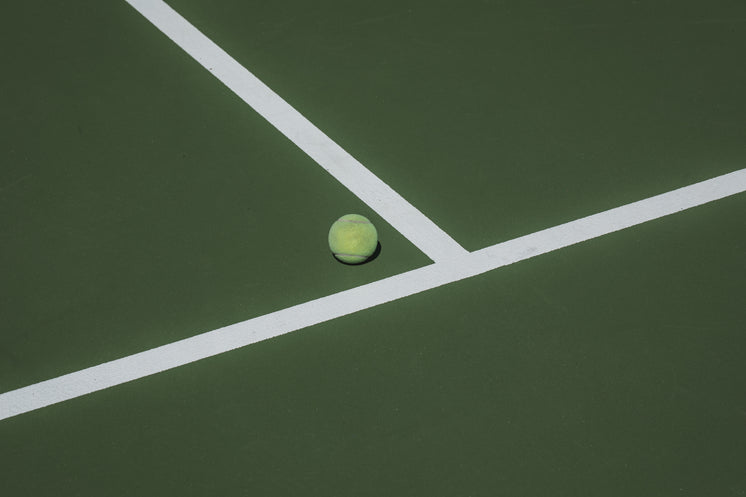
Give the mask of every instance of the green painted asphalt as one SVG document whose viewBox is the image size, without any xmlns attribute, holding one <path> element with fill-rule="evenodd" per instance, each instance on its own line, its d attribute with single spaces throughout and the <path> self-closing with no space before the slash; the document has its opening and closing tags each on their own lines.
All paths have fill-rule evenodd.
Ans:
<svg viewBox="0 0 746 497">
<path fill-rule="evenodd" d="M 3 120 L 4 153 L 0 197 L 2 283 L 0 297 L 0 390 L 5 391 L 90 366 L 428 264 L 426 257 L 159 33 L 126 4 L 89 2 L 87 7 L 16 5 L 13 30 L 2 35 L 16 42 L 14 78 L 3 82 L 4 109 L 13 119 Z M 339 216 L 351 212 L 363 213 L 378 226 L 382 247 L 381 259 L 353 270 L 339 265 L 326 245 L 329 227 Z"/>
<path fill-rule="evenodd" d="M 746 64 L 742 64 L 746 43 L 746 3 L 738 1 L 558 2 L 554 0 L 516 1 L 421 2 L 416 0 L 367 3 L 332 0 L 309 3 L 285 0 L 261 4 L 231 0 L 170 0 L 170 4 L 386 182 L 390 184 L 470 251 L 741 168 L 746 161 Z"/>
<path fill-rule="evenodd" d="M 496 495 L 736 495 L 746 487 L 743 464 L 746 460 L 744 338 L 742 325 L 746 317 L 742 291 L 745 241 L 742 219 L 732 216 L 746 207 L 746 197 L 739 196 L 602 238 L 242 349 L 1 422 L 6 492 L 13 495 L 208 495 Z"/>
<path fill-rule="evenodd" d="M 267 341 L 0 422 L 0 493 L 15 496 L 168 495 L 655 496 L 742 495 L 746 490 L 746 397 L 744 275 L 746 195 L 739 195 Z M 0 79 L 3 113 L 0 154 L 0 393 L 429 264 L 429 260 L 122 1 L 11 5 L 1 34 L 8 77 Z M 468 2 L 303 3 L 170 0 L 170 4 L 469 250 L 745 167 L 746 8 L 742 2 Z M 378 259 L 361 267 L 343 266 L 329 254 L 326 237 L 330 222 L 351 211 L 374 221 L 383 247 Z"/>
</svg>

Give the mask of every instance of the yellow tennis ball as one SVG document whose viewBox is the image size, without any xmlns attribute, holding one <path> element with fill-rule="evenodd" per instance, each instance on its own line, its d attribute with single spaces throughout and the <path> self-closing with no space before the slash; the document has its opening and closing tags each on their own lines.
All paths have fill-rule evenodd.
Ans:
<svg viewBox="0 0 746 497">
<path fill-rule="evenodd" d="M 329 246 L 336 259 L 348 264 L 360 264 L 369 259 L 377 249 L 378 239 L 376 228 L 367 218 L 356 214 L 348 214 L 340 218 L 332 224 L 328 237 Z"/>
</svg>

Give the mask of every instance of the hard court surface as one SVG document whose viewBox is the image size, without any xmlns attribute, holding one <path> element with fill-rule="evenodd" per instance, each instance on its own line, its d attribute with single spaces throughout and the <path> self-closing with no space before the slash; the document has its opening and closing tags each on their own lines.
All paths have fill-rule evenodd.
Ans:
<svg viewBox="0 0 746 497">
<path fill-rule="evenodd" d="M 746 194 L 737 193 L 516 262 L 393 296 L 383 293 L 441 267 L 457 273 L 482 249 L 746 168 L 746 4 L 739 1 L 531 1 L 399 2 L 168 0 L 168 6 L 301 114 L 415 211 L 396 210 L 390 200 L 366 201 L 353 188 L 379 193 L 366 180 L 349 187 L 299 146 L 221 81 L 218 57 L 199 62 L 135 8 L 161 7 L 160 0 L 79 0 L 75 2 L 15 2 L 3 14 L 0 145 L 0 411 L 14 408 L 17 391 L 34 401 L 53 394 L 36 384 L 235 324 L 272 315 L 295 331 L 194 361 L 176 357 L 176 366 L 0 419 L 0 494 L 11 496 L 245 496 L 731 496 L 746 495 Z M 354 211 L 375 222 L 382 248 L 377 259 L 360 266 L 343 266 L 330 255 L 325 236 L 334 219 Z M 432 249 L 449 253 L 440 260 L 401 225 L 432 236 Z M 433 225 L 407 221 L 417 211 Z"/>
</svg>

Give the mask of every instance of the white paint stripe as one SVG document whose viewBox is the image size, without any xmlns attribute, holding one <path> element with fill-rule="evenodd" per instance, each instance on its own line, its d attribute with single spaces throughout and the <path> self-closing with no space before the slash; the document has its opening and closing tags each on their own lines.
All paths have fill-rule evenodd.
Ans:
<svg viewBox="0 0 746 497">
<path fill-rule="evenodd" d="M 525 236 L 489 247 L 456 259 L 431 265 L 219 329 L 123 358 L 12 391 L 0 395 L 0 420 L 70 399 L 137 379 L 277 336 L 405 297 L 539 255 L 732 195 L 746 191 L 746 168 L 732 173 Z"/>
<path fill-rule="evenodd" d="M 170 7 L 160 0 L 125 0 L 134 8 L 276 128 L 429 257 L 436 262 L 469 253 L 422 213 L 366 168 L 246 69 Z"/>
</svg>

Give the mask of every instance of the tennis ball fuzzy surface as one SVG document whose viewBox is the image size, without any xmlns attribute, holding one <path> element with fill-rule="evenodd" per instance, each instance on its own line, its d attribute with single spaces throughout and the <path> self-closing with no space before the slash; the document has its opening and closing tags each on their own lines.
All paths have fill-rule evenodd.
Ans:
<svg viewBox="0 0 746 497">
<path fill-rule="evenodd" d="M 356 214 L 348 214 L 340 218 L 332 224 L 328 237 L 329 248 L 339 261 L 349 264 L 360 264 L 368 260 L 376 251 L 378 243 L 378 235 L 375 226 L 364 216 Z"/>
</svg>

